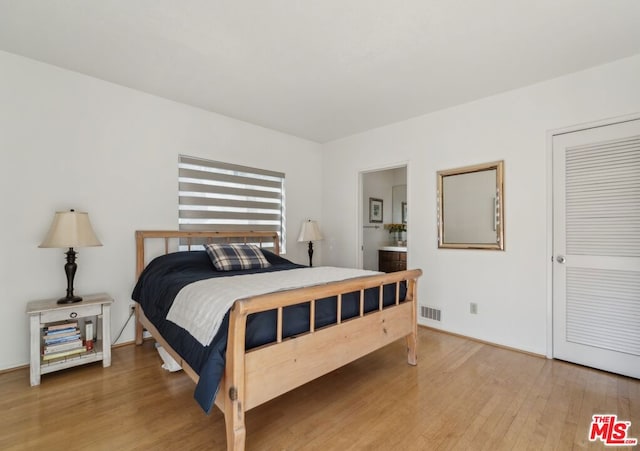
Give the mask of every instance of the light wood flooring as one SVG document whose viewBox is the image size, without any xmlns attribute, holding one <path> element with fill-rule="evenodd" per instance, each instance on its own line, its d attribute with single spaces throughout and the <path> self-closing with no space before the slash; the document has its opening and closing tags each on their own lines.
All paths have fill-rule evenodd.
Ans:
<svg viewBox="0 0 640 451">
<path fill-rule="evenodd" d="M 426 329 L 419 328 L 418 367 L 407 366 L 403 342 L 398 342 L 248 412 L 246 416 L 248 450 L 346 450 L 350 449 L 391 450 L 482 450 L 605 449 L 602 443 L 589 443 L 588 432 L 592 414 L 607 413 L 632 422 L 630 437 L 640 438 L 640 381 L 558 361 L 549 360 Z M 28 369 L 21 369 L 0 375 L 0 450 L 42 449 L 51 450 L 225 450 L 224 416 L 216 409 L 207 417 L 192 398 L 194 385 L 184 373 L 166 373 L 151 340 L 140 346 L 125 346 L 114 349 L 112 366 L 104 370 L 99 363 L 42 376 L 42 385 L 30 388 Z"/>
</svg>

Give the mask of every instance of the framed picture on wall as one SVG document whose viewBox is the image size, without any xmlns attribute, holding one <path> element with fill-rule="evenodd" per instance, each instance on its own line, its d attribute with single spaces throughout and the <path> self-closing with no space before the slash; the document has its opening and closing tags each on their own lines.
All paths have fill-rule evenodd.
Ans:
<svg viewBox="0 0 640 451">
<path fill-rule="evenodd" d="M 383 200 L 375 198 L 369 198 L 369 223 L 383 223 Z"/>
<path fill-rule="evenodd" d="M 401 215 L 402 223 L 405 224 L 407 223 L 407 202 L 401 202 Z"/>
</svg>

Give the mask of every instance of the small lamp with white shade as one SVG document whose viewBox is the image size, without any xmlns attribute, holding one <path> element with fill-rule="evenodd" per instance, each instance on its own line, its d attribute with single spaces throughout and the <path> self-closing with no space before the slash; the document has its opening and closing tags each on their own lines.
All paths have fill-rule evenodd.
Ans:
<svg viewBox="0 0 640 451">
<path fill-rule="evenodd" d="M 318 241 L 323 239 L 316 221 L 310 220 L 303 222 L 298 239 L 298 242 L 302 242 L 309 241 L 308 249 L 309 261 L 309 266 L 312 267 L 313 245 L 313 241 Z"/>
<path fill-rule="evenodd" d="M 78 296 L 74 296 L 73 289 L 73 282 L 77 267 L 75 261 L 77 252 L 72 248 L 83 247 L 102 246 L 95 234 L 89 220 L 88 213 L 84 212 L 77 212 L 72 209 L 71 211 L 56 212 L 52 223 L 47 235 L 43 241 L 39 246 L 41 248 L 69 248 L 66 253 L 67 259 L 65 266 L 65 271 L 67 279 L 67 291 L 66 296 L 58 300 L 58 304 L 81 302 L 82 298 Z"/>
</svg>

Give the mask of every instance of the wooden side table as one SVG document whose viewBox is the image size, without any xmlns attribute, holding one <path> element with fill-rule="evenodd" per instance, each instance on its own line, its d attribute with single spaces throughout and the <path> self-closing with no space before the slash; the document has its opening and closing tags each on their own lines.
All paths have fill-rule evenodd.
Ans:
<svg viewBox="0 0 640 451">
<path fill-rule="evenodd" d="M 111 347 L 110 310 L 113 300 L 111 296 L 104 293 L 83 296 L 83 301 L 72 304 L 57 304 L 57 298 L 33 301 L 28 303 L 26 311 L 30 318 L 30 380 L 31 386 L 40 384 L 41 375 L 72 367 L 102 360 L 104 367 L 109 367 L 111 363 Z M 49 361 L 42 360 L 43 329 L 48 324 L 66 320 L 71 321 L 77 320 L 81 322 L 95 316 L 96 335 L 97 339 L 92 350 L 85 352 Z M 81 329 L 83 336 L 85 331 Z"/>
</svg>

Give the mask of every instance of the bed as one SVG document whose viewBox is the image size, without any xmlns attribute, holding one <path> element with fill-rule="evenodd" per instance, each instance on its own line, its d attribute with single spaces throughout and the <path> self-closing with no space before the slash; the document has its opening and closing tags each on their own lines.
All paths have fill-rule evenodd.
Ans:
<svg viewBox="0 0 640 451">
<path fill-rule="evenodd" d="M 269 232 L 136 231 L 136 287 L 132 296 L 135 302 L 136 326 L 136 343 L 141 345 L 145 328 L 196 383 L 195 398 L 208 414 L 213 403 L 224 412 L 228 450 L 244 450 L 246 433 L 244 419 L 245 412 L 265 402 L 332 371 L 399 339 L 406 339 L 409 365 L 416 365 L 417 317 L 417 281 L 423 271 L 416 269 L 385 274 L 378 273 L 247 296 L 233 301 L 211 343 L 197 342 L 191 333 L 164 318 L 179 302 L 175 296 L 198 284 L 221 283 L 241 285 L 254 285 L 235 281 L 285 277 L 300 272 L 321 271 L 317 268 L 306 268 L 279 257 L 279 235 Z M 258 248 L 270 264 L 261 274 L 216 274 L 206 253 L 199 245 L 212 243 L 246 243 Z M 174 252 L 179 244 L 187 252 Z"/>
</svg>

